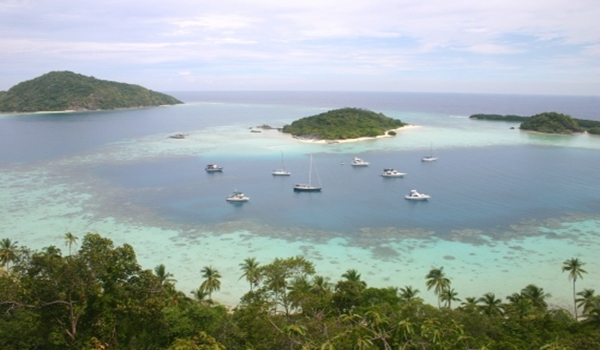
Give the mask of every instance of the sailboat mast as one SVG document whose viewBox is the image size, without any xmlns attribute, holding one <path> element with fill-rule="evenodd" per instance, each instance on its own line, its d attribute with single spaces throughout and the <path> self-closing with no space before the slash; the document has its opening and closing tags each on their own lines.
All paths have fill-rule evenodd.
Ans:
<svg viewBox="0 0 600 350">
<path fill-rule="evenodd" d="M 310 156 L 309 176 L 309 186 L 312 186 L 311 180 L 312 168 L 312 153 Z"/>
</svg>

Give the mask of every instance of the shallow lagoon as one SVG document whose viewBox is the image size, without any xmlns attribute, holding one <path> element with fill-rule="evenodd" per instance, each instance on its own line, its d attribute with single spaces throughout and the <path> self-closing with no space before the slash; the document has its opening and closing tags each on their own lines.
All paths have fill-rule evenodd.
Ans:
<svg viewBox="0 0 600 350">
<path fill-rule="evenodd" d="M 347 269 L 356 268 L 373 287 L 414 285 L 428 302 L 435 303 L 434 294 L 425 290 L 424 277 L 432 267 L 443 267 L 460 297 L 479 296 L 491 290 L 503 298 L 533 282 L 552 294 L 551 303 L 569 308 L 571 288 L 567 276 L 559 271 L 563 260 L 576 256 L 586 262 L 587 274 L 577 288 L 598 288 L 593 277 L 600 267 L 598 236 L 600 232 L 600 186 L 596 185 L 600 169 L 600 138 L 588 135 L 566 136 L 531 134 L 509 128 L 518 124 L 469 120 L 460 111 L 468 101 L 490 113 L 536 113 L 505 110 L 503 99 L 480 102 L 477 95 L 463 97 L 464 105 L 450 99 L 430 100 L 429 105 L 400 106 L 379 95 L 363 96 L 363 106 L 416 125 L 392 138 L 341 144 L 305 144 L 273 130 L 252 134 L 248 128 L 263 124 L 278 126 L 324 110 L 346 106 L 340 96 L 306 94 L 268 99 L 255 93 L 249 96 L 230 94 L 185 95 L 191 103 L 182 106 L 125 111 L 8 117 L 0 119 L 3 146 L 0 156 L 0 220 L 6 236 L 30 247 L 65 246 L 61 237 L 67 230 L 81 237 L 86 232 L 97 232 L 119 243 L 131 243 L 144 267 L 151 268 L 163 262 L 178 280 L 177 287 L 186 292 L 199 287 L 201 267 L 211 265 L 223 274 L 222 291 L 213 296 L 222 303 L 235 304 L 247 289 L 237 265 L 250 256 L 266 264 L 274 258 L 302 254 L 315 263 L 318 272 L 336 282 Z M 308 181 L 308 154 L 312 154 L 324 189 L 321 194 L 293 193 L 293 183 Z M 225 197 L 236 188 L 249 194 L 251 201 L 240 206 L 224 202 Z M 434 197 L 427 203 L 406 202 L 402 197 L 413 187 Z M 409 174 L 403 179 L 383 179 L 378 174 L 389 166 Z M 282 152 L 291 178 L 272 177 L 269 172 L 280 165 Z M 211 161 L 226 166 L 223 174 L 206 174 L 202 168 Z M 372 162 L 368 168 L 354 169 L 347 165 L 354 155 Z M 434 163 L 422 163 L 419 158 L 429 152 L 431 145 L 439 160 Z M 539 101 L 534 97 L 520 108 L 534 109 Z M 177 131 L 187 135 L 182 141 L 167 137 Z M 590 109 L 599 103 L 593 99 Z"/>
</svg>

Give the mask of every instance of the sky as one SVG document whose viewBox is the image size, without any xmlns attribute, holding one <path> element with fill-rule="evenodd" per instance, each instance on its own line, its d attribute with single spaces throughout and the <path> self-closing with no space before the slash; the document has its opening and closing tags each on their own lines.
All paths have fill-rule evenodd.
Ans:
<svg viewBox="0 0 600 350">
<path fill-rule="evenodd" d="M 158 91 L 255 90 L 379 91 L 575 95 L 600 95 L 600 0 L 400 0 L 168 0 L 0 0 L 0 91 L 51 71 L 67 70 L 101 79 L 137 84 Z"/>
</svg>

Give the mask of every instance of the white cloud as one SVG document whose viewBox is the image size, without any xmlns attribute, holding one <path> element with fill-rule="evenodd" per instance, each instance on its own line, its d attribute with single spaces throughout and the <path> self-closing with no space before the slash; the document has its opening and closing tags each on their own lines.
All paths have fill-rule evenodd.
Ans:
<svg viewBox="0 0 600 350">
<path fill-rule="evenodd" d="M 280 72 L 308 72 L 315 88 L 323 87 L 323 81 L 344 74 L 347 83 L 354 76 L 360 81 L 369 74 L 374 79 L 411 73 L 411 79 L 427 79 L 435 73 L 467 80 L 470 67 L 477 67 L 479 75 L 508 67 L 515 72 L 514 79 L 544 80 L 552 72 L 561 71 L 575 80 L 584 75 L 579 72 L 598 72 L 600 63 L 600 32 L 596 23 L 600 15 L 600 3 L 596 0 L 548 0 L 544 2 L 515 0 L 420 0 L 373 0 L 369 1 L 311 0 L 288 2 L 277 0 L 225 0 L 220 2 L 201 0 L 148 1 L 143 4 L 132 0 L 90 0 L 0 1 L 0 69 L 15 67 L 25 72 L 37 61 L 47 65 L 74 64 L 79 67 L 127 66 L 129 74 L 134 74 L 137 64 L 141 72 L 167 70 L 163 73 L 183 77 L 180 72 L 194 72 L 195 81 L 205 81 L 200 75 L 212 71 L 222 75 L 223 81 L 236 81 L 233 74 L 259 75 L 265 83 L 278 81 Z M 339 89 L 350 87 L 344 82 Z M 0 77 L 0 90 L 5 87 Z M 528 72 L 519 79 L 519 72 Z"/>
<path fill-rule="evenodd" d="M 524 50 L 513 47 L 503 45 L 489 44 L 483 44 L 479 45 L 473 45 L 467 47 L 463 50 L 475 53 L 484 54 L 509 54 L 522 53 Z"/>
</svg>

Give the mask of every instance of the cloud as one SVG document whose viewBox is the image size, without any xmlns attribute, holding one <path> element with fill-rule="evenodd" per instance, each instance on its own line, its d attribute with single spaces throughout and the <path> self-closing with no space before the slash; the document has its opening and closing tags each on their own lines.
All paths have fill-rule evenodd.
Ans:
<svg viewBox="0 0 600 350">
<path fill-rule="evenodd" d="M 340 89 L 346 89 L 353 78 L 358 86 L 369 76 L 382 81 L 388 76 L 430 79 L 434 74 L 468 80 L 471 68 L 477 67 L 479 75 L 493 76 L 495 70 L 513 70 L 515 85 L 522 84 L 519 79 L 544 80 L 554 72 L 563 71 L 575 80 L 586 72 L 598 72 L 600 33 L 596 24 L 600 14 L 600 3 L 595 0 L 548 0 L 544 2 L 513 0 L 456 0 L 451 2 L 439 0 L 373 0 L 368 2 L 333 0 L 309 0 L 290 2 L 275 0 L 225 0 L 220 2 L 200 0 L 147 1 L 143 5 L 133 0 L 88 0 L 48 0 L 41 2 L 0 0 L 0 69 L 26 72 L 41 67 L 71 64 L 96 70 L 109 64 L 112 73 L 123 72 L 148 77 L 148 71 L 184 78 L 179 72 L 194 72 L 195 81 L 207 81 L 198 75 L 214 72 L 233 82 L 240 76 L 260 77 L 265 83 L 278 81 L 283 71 L 290 80 L 295 72 L 311 78 L 315 88 L 323 87 L 323 80 L 344 76 Z M 381 85 L 389 89 L 389 79 Z M 0 89 L 6 84 L 0 79 Z"/>
<path fill-rule="evenodd" d="M 464 48 L 465 51 L 482 54 L 511 54 L 520 53 L 524 52 L 524 50 L 509 46 L 504 45 L 490 44 L 483 44 L 479 45 L 474 45 Z"/>
</svg>

